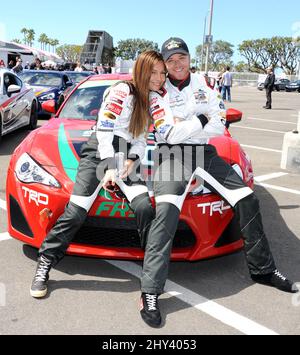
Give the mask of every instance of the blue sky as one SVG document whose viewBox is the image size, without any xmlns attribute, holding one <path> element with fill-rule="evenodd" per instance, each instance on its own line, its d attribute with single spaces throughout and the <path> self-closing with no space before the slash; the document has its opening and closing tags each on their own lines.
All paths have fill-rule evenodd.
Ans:
<svg viewBox="0 0 300 355">
<path fill-rule="evenodd" d="M 0 40 L 10 40 L 14 38 L 22 38 L 20 31 L 23 27 L 34 29 L 38 35 L 44 32 L 51 38 L 57 38 L 61 44 L 84 44 L 89 29 L 104 30 L 113 35 L 115 47 L 120 39 L 141 38 L 155 41 L 160 45 L 169 37 L 176 36 L 184 38 L 188 45 L 193 56 L 197 45 L 202 43 L 204 19 L 209 10 L 210 0 L 154 0 L 150 1 L 134 0 L 90 0 L 86 1 L 56 0 L 47 1 L 29 0 L 21 1 L 17 0 L 13 2 L 2 1 L 0 12 Z M 236 46 L 244 40 L 276 36 L 300 36 L 300 0 L 287 0 L 283 2 L 267 0 L 252 0 L 248 1 L 236 0 L 215 0 L 213 26 L 214 41 L 220 39 L 230 42 Z M 234 59 L 239 60 L 236 52 Z"/>
</svg>

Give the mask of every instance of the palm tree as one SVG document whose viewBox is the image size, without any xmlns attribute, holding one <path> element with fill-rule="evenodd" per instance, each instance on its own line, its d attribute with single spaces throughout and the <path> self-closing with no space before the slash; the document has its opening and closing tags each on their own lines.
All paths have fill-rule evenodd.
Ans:
<svg viewBox="0 0 300 355">
<path fill-rule="evenodd" d="M 44 50 L 46 51 L 50 51 L 50 47 L 51 39 L 47 36 L 46 35 L 45 42 L 45 46 Z M 48 44 L 49 47 L 47 47 Z"/>
<path fill-rule="evenodd" d="M 22 41 L 20 39 L 14 38 L 16 39 L 13 39 L 10 41 L 18 44 L 22 44 Z"/>
<path fill-rule="evenodd" d="M 50 53 L 51 49 L 52 46 L 52 51 L 53 53 L 54 41 L 54 40 L 50 38 L 49 39 L 49 51 Z"/>
<path fill-rule="evenodd" d="M 41 42 L 41 49 L 44 50 L 45 48 L 45 46 L 47 42 L 48 38 L 46 34 L 44 33 L 42 33 L 39 38 L 38 41 L 40 44 Z"/>
<path fill-rule="evenodd" d="M 59 44 L 59 40 L 57 39 L 55 39 L 53 40 L 54 52 L 56 52 L 56 48 Z"/>
<path fill-rule="evenodd" d="M 23 41 L 26 46 L 27 44 L 27 37 L 28 29 L 24 27 L 24 28 L 21 29 L 21 32 L 24 36 L 24 40 Z"/>
<path fill-rule="evenodd" d="M 27 33 L 27 36 L 28 44 L 31 48 L 33 44 L 35 39 L 35 31 L 33 29 L 29 29 Z"/>
</svg>

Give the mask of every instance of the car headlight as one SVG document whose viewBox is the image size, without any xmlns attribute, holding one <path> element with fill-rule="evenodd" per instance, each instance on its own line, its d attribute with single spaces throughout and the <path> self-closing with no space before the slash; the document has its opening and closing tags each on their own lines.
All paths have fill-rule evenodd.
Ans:
<svg viewBox="0 0 300 355">
<path fill-rule="evenodd" d="M 17 177 L 21 182 L 26 183 L 37 183 L 53 187 L 60 188 L 61 186 L 57 180 L 40 166 L 25 152 L 18 160 L 16 164 L 15 171 Z"/>
<path fill-rule="evenodd" d="M 50 94 L 43 95 L 38 98 L 41 100 L 50 100 L 55 98 L 55 93 L 48 93 Z"/>
</svg>

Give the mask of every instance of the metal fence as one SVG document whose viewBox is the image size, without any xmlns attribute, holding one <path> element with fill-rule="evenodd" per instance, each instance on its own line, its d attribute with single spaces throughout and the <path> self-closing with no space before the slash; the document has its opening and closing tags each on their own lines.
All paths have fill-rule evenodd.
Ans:
<svg viewBox="0 0 300 355">
<path fill-rule="evenodd" d="M 256 87 L 259 82 L 264 82 L 266 75 L 262 74 L 246 72 L 240 73 L 242 72 L 232 72 L 233 78 L 233 86 L 252 86 Z M 288 76 L 288 75 L 283 74 L 275 77 L 282 78 L 286 78 L 292 81 L 297 79 L 299 78 L 295 75 Z M 217 77 L 219 73 L 217 72 L 209 72 L 208 74 L 210 77 L 217 78 Z"/>
</svg>

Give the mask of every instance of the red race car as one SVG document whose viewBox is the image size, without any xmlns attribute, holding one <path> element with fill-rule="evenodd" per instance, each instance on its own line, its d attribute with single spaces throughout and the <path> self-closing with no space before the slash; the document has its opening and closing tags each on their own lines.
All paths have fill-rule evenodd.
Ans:
<svg viewBox="0 0 300 355">
<path fill-rule="evenodd" d="M 104 90 L 110 85 L 120 80 L 129 80 L 129 75 L 97 75 L 89 78 L 74 89 L 54 117 L 42 127 L 31 133 L 17 148 L 11 158 L 7 176 L 7 184 L 8 230 L 11 236 L 38 249 L 47 233 L 64 210 L 71 194 L 77 171 L 81 146 L 91 134 L 91 128 L 95 125 Z M 180 221 L 174 242 L 172 254 L 172 260 L 187 260 L 191 261 L 223 255 L 240 249 L 243 245 L 241 234 L 230 206 L 217 195 L 198 186 L 187 197 L 180 217 Z M 108 194 L 102 190 L 95 201 L 83 226 L 68 249 L 68 254 L 108 258 L 140 260 L 143 256 L 134 216 L 126 202 L 115 193 Z M 220 156 L 233 166 L 251 189 L 254 182 L 251 162 L 236 140 L 231 137 L 227 129 L 224 136 L 212 139 L 210 143 L 215 146 Z M 144 164 L 151 168 L 151 153 L 155 146 L 153 133 L 149 133 L 148 150 Z M 227 124 L 241 120 L 242 112 L 230 108 L 227 112 Z M 43 104 L 43 109 L 55 114 L 55 102 L 51 100 Z"/>
</svg>

